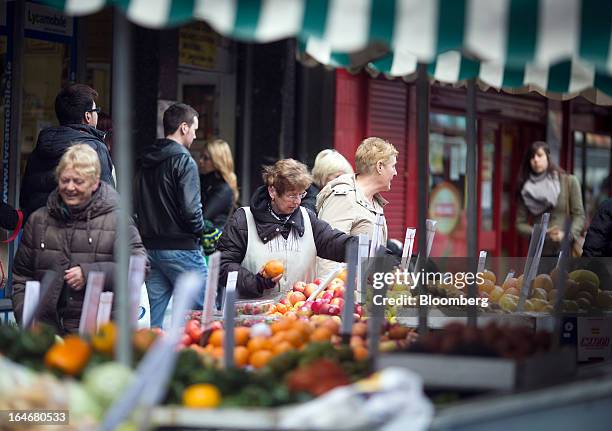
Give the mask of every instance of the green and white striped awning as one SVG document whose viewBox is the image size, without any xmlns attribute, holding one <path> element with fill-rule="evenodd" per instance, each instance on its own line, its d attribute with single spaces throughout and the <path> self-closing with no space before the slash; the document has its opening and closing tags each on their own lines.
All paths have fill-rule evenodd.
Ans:
<svg viewBox="0 0 612 431">
<path fill-rule="evenodd" d="M 608 0 L 44 0 L 47 4 L 60 8 L 67 14 L 80 15 L 92 13 L 110 4 L 123 8 L 131 22 L 154 28 L 176 25 L 195 19 L 205 20 L 218 32 L 224 36 L 246 41 L 267 42 L 292 37 L 297 38 L 302 50 L 323 64 L 342 66 L 358 52 L 369 52 L 374 45 L 379 55 L 370 66 L 392 76 L 404 76 L 414 70 L 417 62 L 431 64 L 430 72 L 438 79 L 449 82 L 463 78 L 476 77 L 496 88 L 536 85 L 545 90 L 566 93 L 594 86 L 611 95 L 610 77 L 612 73 L 612 2 Z"/>
</svg>

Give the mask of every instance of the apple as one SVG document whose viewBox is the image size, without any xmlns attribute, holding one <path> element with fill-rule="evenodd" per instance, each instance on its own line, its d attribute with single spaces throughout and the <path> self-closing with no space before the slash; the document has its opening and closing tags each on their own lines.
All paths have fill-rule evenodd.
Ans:
<svg viewBox="0 0 612 431">
<path fill-rule="evenodd" d="M 308 306 L 304 305 L 305 306 L 301 306 L 297 311 L 297 315 L 301 317 L 306 317 L 308 318 L 313 315 L 313 311 Z"/>
<path fill-rule="evenodd" d="M 319 314 L 330 314 L 329 311 L 330 307 L 334 307 L 328 303 L 322 303 L 322 304 L 319 309 Z"/>
<path fill-rule="evenodd" d="M 328 313 L 329 314 L 333 316 L 338 316 L 340 313 L 340 307 L 339 307 L 336 305 L 329 304 Z"/>
<path fill-rule="evenodd" d="M 296 281 L 293 286 L 293 291 L 296 292 L 300 292 L 304 293 L 306 285 L 306 283 L 302 281 Z M 307 296 L 309 296 L 308 294 Z"/>
<path fill-rule="evenodd" d="M 321 284 L 322 280 L 318 278 L 317 277 L 314 281 L 313 279 L 313 283 L 317 285 L 317 286 Z"/>
<path fill-rule="evenodd" d="M 334 297 L 333 293 L 329 292 L 325 292 L 322 297 L 321 299 L 328 300 L 334 299 L 332 298 Z"/>
<path fill-rule="evenodd" d="M 297 302 L 304 301 L 306 300 L 306 296 L 301 292 L 290 292 L 288 295 L 288 299 L 290 303 L 293 307 Z"/>
<path fill-rule="evenodd" d="M 332 282 L 333 283 L 343 286 L 344 286 L 344 281 L 340 278 L 337 277 L 333 279 Z"/>
<path fill-rule="evenodd" d="M 317 299 L 321 299 L 326 292 L 324 291 L 322 291 L 318 293 L 316 297 Z"/>
<path fill-rule="evenodd" d="M 288 298 L 284 298 L 279 301 L 279 302 L 289 307 L 290 306 L 292 305 Z"/>
<path fill-rule="evenodd" d="M 345 292 L 345 288 L 342 286 L 340 286 L 336 289 L 335 289 L 333 294 L 334 298 L 343 298 L 344 292 Z"/>
<path fill-rule="evenodd" d="M 359 314 L 355 313 L 353 313 L 354 321 L 357 322 L 361 319 L 361 316 Z"/>
<path fill-rule="evenodd" d="M 318 314 L 320 313 L 321 306 L 323 305 L 323 302 L 319 300 L 315 300 L 311 305 L 310 307 L 313 312 L 313 313 Z"/>
<path fill-rule="evenodd" d="M 316 284 L 312 283 L 308 283 L 305 287 L 303 293 L 304 293 L 306 297 L 310 297 L 315 291 L 318 287 Z"/>
<path fill-rule="evenodd" d="M 344 304 L 344 299 L 340 297 L 334 297 L 330 302 L 331 306 L 332 305 L 338 306 L 341 310 L 343 308 Z"/>
<path fill-rule="evenodd" d="M 303 306 L 305 306 L 306 302 L 307 301 L 302 300 L 297 302 L 293 305 L 294 309 L 298 309 Z"/>
<path fill-rule="evenodd" d="M 213 321 L 210 326 L 210 329 L 213 331 L 219 329 L 223 329 L 223 325 L 221 321 Z"/>
<path fill-rule="evenodd" d="M 355 313 L 356 313 L 361 316 L 362 314 L 362 306 L 359 304 L 355 304 L 355 310 L 354 308 Z"/>
</svg>

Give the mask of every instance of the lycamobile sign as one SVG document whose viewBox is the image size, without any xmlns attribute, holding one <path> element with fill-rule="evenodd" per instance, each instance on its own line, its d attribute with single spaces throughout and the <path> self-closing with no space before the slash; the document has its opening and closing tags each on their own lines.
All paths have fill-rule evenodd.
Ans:
<svg viewBox="0 0 612 431">
<path fill-rule="evenodd" d="M 65 16 L 52 9 L 32 3 L 27 3 L 25 17 L 26 18 L 25 27 L 28 30 L 40 31 L 70 36 L 72 35 L 73 19 Z"/>
</svg>

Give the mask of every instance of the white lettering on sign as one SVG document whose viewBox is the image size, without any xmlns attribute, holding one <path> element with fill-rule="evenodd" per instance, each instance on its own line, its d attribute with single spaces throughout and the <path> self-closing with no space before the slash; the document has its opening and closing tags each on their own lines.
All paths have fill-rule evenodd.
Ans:
<svg viewBox="0 0 612 431">
<path fill-rule="evenodd" d="M 610 338 L 608 337 L 585 337 L 581 339 L 581 344 L 580 342 L 581 347 L 605 347 L 609 346 L 610 342 Z"/>
<path fill-rule="evenodd" d="M 64 15 L 54 9 L 31 3 L 26 3 L 25 20 L 25 29 L 30 30 L 39 31 L 69 36 L 73 36 L 73 18 Z"/>
</svg>

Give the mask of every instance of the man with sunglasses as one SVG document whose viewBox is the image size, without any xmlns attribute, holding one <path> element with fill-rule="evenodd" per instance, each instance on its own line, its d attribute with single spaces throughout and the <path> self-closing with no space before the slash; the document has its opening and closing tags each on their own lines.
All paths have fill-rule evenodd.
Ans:
<svg viewBox="0 0 612 431">
<path fill-rule="evenodd" d="M 89 145 L 96 151 L 100 160 L 101 168 L 101 180 L 115 186 L 112 174 L 113 166 L 111 157 L 108 149 L 104 142 L 104 133 L 96 128 L 100 110 L 95 101 L 99 94 L 92 88 L 82 84 L 71 84 L 62 89 L 56 97 L 55 102 L 55 112 L 60 125 L 43 129 L 39 134 L 35 148 L 28 158 L 25 172 L 22 183 L 20 197 L 20 205 L 26 218 L 37 209 L 46 205 L 47 199 L 52 190 L 57 186 L 55 175 L 55 170 L 64 152 L 73 144 L 82 143 Z"/>
</svg>

